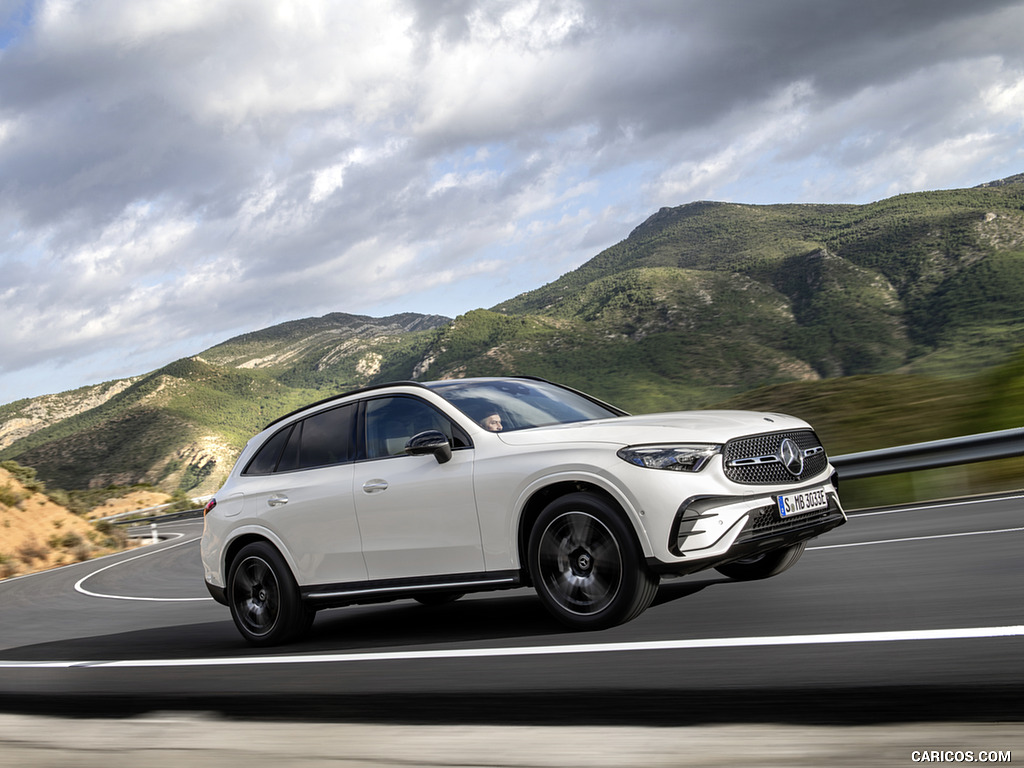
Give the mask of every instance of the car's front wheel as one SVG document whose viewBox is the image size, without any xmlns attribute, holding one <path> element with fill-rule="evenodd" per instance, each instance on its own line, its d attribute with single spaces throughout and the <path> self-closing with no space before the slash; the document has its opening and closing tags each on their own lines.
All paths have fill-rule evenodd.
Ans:
<svg viewBox="0 0 1024 768">
<path fill-rule="evenodd" d="M 794 545 L 762 553 L 716 567 L 717 571 L 732 579 L 742 581 L 763 579 L 777 575 L 793 566 L 799 559 L 805 550 L 806 542 L 801 542 Z"/>
<path fill-rule="evenodd" d="M 576 629 L 601 629 L 632 620 L 651 604 L 658 589 L 658 577 L 647 568 L 633 531 L 620 512 L 601 497 L 587 493 L 574 493 L 555 499 L 544 509 L 531 529 L 528 545 L 528 566 L 535 589 L 547 609 L 564 624 Z"/>
<path fill-rule="evenodd" d="M 242 548 L 231 564 L 229 572 L 227 596 L 232 617 L 236 626 L 245 639 L 253 645 L 268 646 L 282 643 L 294 638 L 310 627 L 314 612 L 305 610 L 301 603 L 298 588 L 289 568 L 277 550 L 268 544 L 257 541 Z"/>
</svg>

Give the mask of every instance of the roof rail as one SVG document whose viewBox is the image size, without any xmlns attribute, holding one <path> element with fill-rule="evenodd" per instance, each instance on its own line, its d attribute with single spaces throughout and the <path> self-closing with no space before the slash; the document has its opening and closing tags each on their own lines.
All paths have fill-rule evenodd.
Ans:
<svg viewBox="0 0 1024 768">
<path fill-rule="evenodd" d="M 336 394 L 328 397 L 305 405 L 281 416 L 266 424 L 261 431 L 268 429 L 276 424 L 311 408 L 351 396 L 388 387 L 406 385 L 425 388 L 423 383 L 410 380 L 401 380 L 375 384 Z"/>
</svg>

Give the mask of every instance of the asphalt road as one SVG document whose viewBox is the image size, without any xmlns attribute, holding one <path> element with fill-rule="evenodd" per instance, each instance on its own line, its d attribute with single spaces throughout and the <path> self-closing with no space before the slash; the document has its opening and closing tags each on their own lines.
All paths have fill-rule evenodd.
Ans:
<svg viewBox="0 0 1024 768">
<path fill-rule="evenodd" d="M 521 590 L 472 596 L 450 605 L 428 608 L 410 601 L 321 612 L 307 640 L 284 648 L 258 651 L 243 644 L 225 608 L 210 601 L 201 580 L 198 546 L 201 522 L 181 522 L 161 527 L 162 543 L 98 560 L 0 583 L 0 711 L 22 715 L 117 716 L 171 710 L 273 720 L 346 722 L 598 726 L 751 724 L 868 726 L 912 722 L 1024 723 L 1024 496 L 1015 496 L 852 515 L 849 523 L 814 542 L 794 569 L 762 582 L 734 583 L 712 572 L 663 583 L 656 603 L 635 622 L 598 633 L 567 633 L 550 620 L 531 591 Z"/>
</svg>

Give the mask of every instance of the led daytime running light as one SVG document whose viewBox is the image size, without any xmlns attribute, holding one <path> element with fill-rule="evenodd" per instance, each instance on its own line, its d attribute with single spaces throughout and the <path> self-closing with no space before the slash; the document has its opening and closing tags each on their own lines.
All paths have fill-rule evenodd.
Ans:
<svg viewBox="0 0 1024 768">
<path fill-rule="evenodd" d="M 616 453 L 622 459 L 637 466 L 654 469 L 663 469 L 673 471 L 700 472 L 711 459 L 721 451 L 722 445 L 697 444 L 691 445 L 634 446 L 621 449 Z"/>
</svg>

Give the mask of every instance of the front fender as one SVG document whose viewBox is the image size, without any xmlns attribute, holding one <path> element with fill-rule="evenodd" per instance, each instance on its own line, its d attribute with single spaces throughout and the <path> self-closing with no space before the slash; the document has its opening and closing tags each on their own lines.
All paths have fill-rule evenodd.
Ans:
<svg viewBox="0 0 1024 768">
<path fill-rule="evenodd" d="M 534 512 L 531 502 L 537 496 L 553 486 L 562 485 L 592 487 L 596 488 L 608 495 L 621 509 L 635 533 L 645 558 L 653 556 L 653 549 L 644 519 L 644 514 L 633 495 L 610 476 L 589 468 L 564 468 L 548 472 L 532 479 L 523 486 L 515 502 L 507 533 L 510 541 L 517 541 L 522 528 L 524 516 Z M 513 554 L 514 560 L 513 567 L 521 567 L 518 548 Z"/>
</svg>

